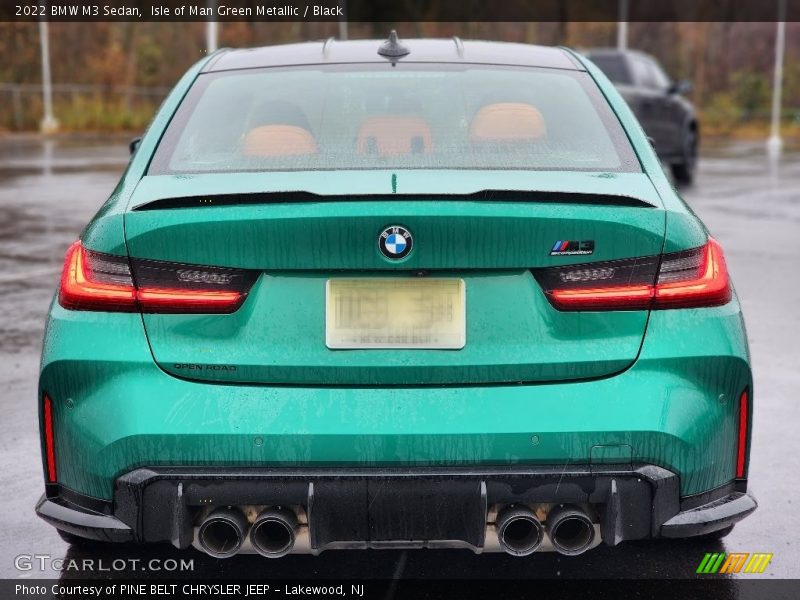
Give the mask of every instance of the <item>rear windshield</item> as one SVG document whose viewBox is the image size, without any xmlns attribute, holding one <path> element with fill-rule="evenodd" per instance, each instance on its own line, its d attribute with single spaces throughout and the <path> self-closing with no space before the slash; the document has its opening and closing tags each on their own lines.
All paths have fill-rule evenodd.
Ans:
<svg viewBox="0 0 800 600">
<path fill-rule="evenodd" d="M 584 71 L 468 65 L 398 63 L 394 68 L 388 61 L 384 64 L 318 66 L 231 71 L 201 75 L 174 116 L 151 163 L 150 174 L 262 171 L 370 169 L 508 169 L 600 171 L 640 171 L 639 166 L 623 130 L 593 81 Z"/>
</svg>

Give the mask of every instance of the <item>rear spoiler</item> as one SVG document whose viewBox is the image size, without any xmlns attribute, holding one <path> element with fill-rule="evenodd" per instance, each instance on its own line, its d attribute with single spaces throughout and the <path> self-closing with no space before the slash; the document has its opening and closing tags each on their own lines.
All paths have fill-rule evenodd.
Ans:
<svg viewBox="0 0 800 600">
<path fill-rule="evenodd" d="M 657 208 L 654 204 L 636 197 L 621 195 L 548 191 L 485 190 L 468 194 L 370 194 L 348 195 L 325 195 L 302 191 L 268 192 L 245 194 L 229 194 L 209 196 L 194 196 L 165 198 L 147 202 L 131 209 L 137 211 L 189 208 L 285 203 L 332 202 L 386 201 L 418 201 L 437 202 L 460 201 L 486 201 L 532 203 L 552 203 Z"/>
</svg>

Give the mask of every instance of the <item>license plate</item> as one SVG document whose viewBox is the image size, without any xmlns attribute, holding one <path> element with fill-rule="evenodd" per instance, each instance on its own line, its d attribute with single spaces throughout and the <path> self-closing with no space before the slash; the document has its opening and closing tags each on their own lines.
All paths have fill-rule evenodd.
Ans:
<svg viewBox="0 0 800 600">
<path fill-rule="evenodd" d="M 331 279 L 326 282 L 326 346 L 332 349 L 350 349 L 378 348 L 461 349 L 466 344 L 465 283 L 460 279 L 396 278 L 364 278 L 358 279 Z"/>
</svg>

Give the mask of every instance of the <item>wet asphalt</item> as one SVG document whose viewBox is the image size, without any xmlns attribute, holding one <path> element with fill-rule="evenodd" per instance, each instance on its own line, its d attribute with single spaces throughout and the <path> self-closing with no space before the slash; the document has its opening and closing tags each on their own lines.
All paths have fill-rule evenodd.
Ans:
<svg viewBox="0 0 800 600">
<path fill-rule="evenodd" d="M 49 567 L 18 570 L 14 559 L 21 555 L 44 555 L 54 558 L 92 558 L 98 555 L 68 547 L 49 526 L 36 517 L 32 508 L 43 490 L 37 426 L 36 381 L 44 318 L 57 282 L 63 253 L 114 187 L 127 160 L 127 139 L 41 141 L 36 138 L 0 138 L 0 506 L 0 578 L 155 577 L 165 573 L 142 569 L 151 559 L 192 558 L 193 571 L 168 573 L 177 577 L 275 577 L 352 579 L 387 578 L 691 578 L 705 552 L 772 552 L 774 556 L 763 578 L 800 578 L 800 434 L 800 354 L 797 350 L 800 327 L 800 153 L 786 152 L 778 163 L 767 160 L 761 142 L 705 148 L 696 184 L 680 191 L 725 248 L 730 269 L 745 312 L 755 374 L 755 410 L 750 482 L 761 507 L 721 542 L 666 541 L 625 543 L 615 548 L 601 546 L 577 558 L 542 552 L 523 559 L 499 555 L 475 555 L 468 551 L 329 551 L 318 557 L 298 556 L 272 561 L 256 556 L 241 556 L 221 562 L 191 550 L 182 554 L 169 546 L 139 547 L 118 546 L 101 551 L 107 562 L 117 558 L 141 560 L 129 568 L 100 572 L 83 569 L 60 571 Z M 742 581 L 720 577 L 713 596 L 736 599 Z"/>
</svg>

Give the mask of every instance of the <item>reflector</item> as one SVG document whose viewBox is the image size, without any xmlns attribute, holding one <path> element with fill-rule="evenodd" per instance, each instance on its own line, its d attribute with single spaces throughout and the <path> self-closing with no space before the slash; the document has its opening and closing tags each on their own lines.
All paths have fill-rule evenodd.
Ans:
<svg viewBox="0 0 800 600">
<path fill-rule="evenodd" d="M 747 441 L 748 421 L 748 392 L 746 388 L 740 396 L 739 407 L 738 441 L 737 446 L 736 478 L 744 478 L 745 474 L 745 462 Z"/>
<path fill-rule="evenodd" d="M 54 435 L 52 408 L 52 402 L 48 395 L 44 393 L 43 398 L 43 413 L 45 449 L 47 468 L 46 470 L 48 483 L 57 483 L 55 458 Z"/>
</svg>

